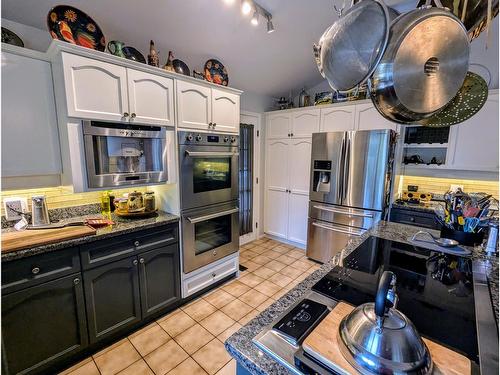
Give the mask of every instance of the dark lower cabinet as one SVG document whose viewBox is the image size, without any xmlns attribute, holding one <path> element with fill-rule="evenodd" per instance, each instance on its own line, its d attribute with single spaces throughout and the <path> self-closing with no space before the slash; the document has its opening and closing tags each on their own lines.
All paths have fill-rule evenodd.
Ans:
<svg viewBox="0 0 500 375">
<path fill-rule="evenodd" d="M 180 278 L 179 253 L 177 244 L 174 244 L 149 251 L 139 255 L 139 275 L 141 290 L 141 302 L 143 318 L 151 315 L 162 309 L 167 307 L 180 299 Z"/>
<path fill-rule="evenodd" d="M 107 264 L 84 272 L 84 278 L 85 294 L 87 310 L 90 342 L 94 343 L 106 337 L 125 329 L 141 320 L 141 312 L 137 257 L 132 257 Z"/>
<path fill-rule="evenodd" d="M 81 278 L 81 274 L 75 274 L 2 296 L 2 367 L 6 374 L 38 373 L 69 357 L 77 352 L 88 343 L 84 298 Z"/>
</svg>

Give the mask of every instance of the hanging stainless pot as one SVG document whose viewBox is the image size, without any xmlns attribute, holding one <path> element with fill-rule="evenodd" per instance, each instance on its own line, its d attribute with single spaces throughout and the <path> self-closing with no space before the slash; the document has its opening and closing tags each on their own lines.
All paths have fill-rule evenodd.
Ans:
<svg viewBox="0 0 500 375">
<path fill-rule="evenodd" d="M 373 103 L 382 115 L 392 121 L 402 123 L 412 123 L 429 117 L 441 110 L 455 96 L 462 85 L 468 70 L 469 54 L 469 44 L 466 29 L 457 17 L 448 10 L 427 5 L 399 16 L 391 25 L 389 42 L 382 58 L 371 79 L 371 95 Z"/>
</svg>

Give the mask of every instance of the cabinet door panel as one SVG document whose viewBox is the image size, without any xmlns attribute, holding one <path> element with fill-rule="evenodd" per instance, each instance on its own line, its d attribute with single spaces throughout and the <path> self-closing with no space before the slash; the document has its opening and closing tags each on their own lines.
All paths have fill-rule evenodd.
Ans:
<svg viewBox="0 0 500 375">
<path fill-rule="evenodd" d="M 46 371 L 53 365 L 65 359 L 83 349 L 88 343 L 83 292 L 80 274 L 75 274 L 3 296 L 2 297 L 2 338 L 3 364 L 9 374 Z"/>
<path fill-rule="evenodd" d="M 136 122 L 144 124 L 169 125 L 174 126 L 174 118 L 173 79 L 161 77 L 127 68 L 128 82 L 129 105 L 130 115 L 135 114 L 135 118 L 131 118 L 131 122 Z"/>
<path fill-rule="evenodd" d="M 141 300 L 143 318 L 150 315 L 171 305 L 180 299 L 180 274 L 179 251 L 178 244 L 173 244 L 144 253 L 139 256 L 140 268 Z"/>
<path fill-rule="evenodd" d="M 89 330 L 90 340 L 93 344 L 103 338 L 113 334 L 139 321 L 141 317 L 138 272 L 138 265 L 133 263 L 138 260 L 136 257 L 132 257 L 98 267 L 84 273 L 85 293 L 86 298 L 87 314 L 89 318 Z"/>
<path fill-rule="evenodd" d="M 289 194 L 288 213 L 288 240 L 300 243 L 305 245 L 307 241 L 308 208 L 308 203 L 309 199 L 308 194 L 294 193 L 293 192 Z"/>
<path fill-rule="evenodd" d="M 62 53 L 68 116 L 71 117 L 118 121 L 124 120 L 123 116 L 124 112 L 129 112 L 128 104 L 126 68 L 111 64 L 71 54 Z"/>
<path fill-rule="evenodd" d="M 287 138 L 290 132 L 291 128 L 291 117 L 289 113 L 283 114 L 275 114 L 269 115 L 268 120 L 267 118 L 266 135 L 267 139 Z"/>
<path fill-rule="evenodd" d="M 323 132 L 346 131 L 355 130 L 354 113 L 355 110 L 353 105 L 347 105 L 338 107 L 322 108 L 321 111 L 321 116 L 320 131 Z"/>
<path fill-rule="evenodd" d="M 311 151 L 312 143 L 311 139 L 293 139 L 289 141 L 288 158 L 288 165 L 289 187 L 292 193 L 309 194 L 311 158 Z"/>
<path fill-rule="evenodd" d="M 499 99 L 498 93 L 490 93 L 486 103 L 478 113 L 466 121 L 458 125 L 451 127 L 450 138 L 450 143 L 451 157 L 449 154 L 447 162 L 452 169 L 482 171 L 498 172 L 499 148 L 499 114 L 498 110 L 499 106 Z"/>
<path fill-rule="evenodd" d="M 268 188 L 266 193 L 265 218 L 265 232 L 272 235 L 283 238 L 287 238 L 288 212 L 288 199 L 289 195 L 288 192 L 269 189 Z"/>
<path fill-rule="evenodd" d="M 229 93 L 216 89 L 212 89 L 212 121 L 215 125 L 215 130 L 225 132 L 239 133 L 240 111 L 240 99 L 238 95 Z"/>
<path fill-rule="evenodd" d="M 312 133 L 319 132 L 320 118 L 320 109 L 312 109 L 310 110 L 302 110 L 298 112 L 294 112 L 292 116 L 292 133 L 294 138 L 301 137 L 311 137 Z"/>
<path fill-rule="evenodd" d="M 269 141 L 268 143 L 266 159 L 267 159 L 267 187 L 271 189 L 283 191 L 288 188 L 288 162 L 289 164 L 288 155 L 288 140 L 276 140 L 274 141 Z"/>
<path fill-rule="evenodd" d="M 177 81 L 177 99 L 178 127 L 207 130 L 212 117 L 211 94 L 211 89 L 203 86 L 181 81 Z"/>
<path fill-rule="evenodd" d="M 2 177 L 56 175 L 61 173 L 61 160 L 54 97 L 51 66 L 49 62 L 34 59 L 5 52 L 2 52 L 2 109 L 1 114 L 2 130 Z M 21 144 L 29 144 L 29 148 L 19 147 Z"/>
<path fill-rule="evenodd" d="M 397 129 L 397 124 L 386 119 L 379 113 L 372 103 L 365 103 L 361 104 L 355 104 L 356 118 L 356 130 L 377 130 L 390 129 L 396 131 Z"/>
</svg>

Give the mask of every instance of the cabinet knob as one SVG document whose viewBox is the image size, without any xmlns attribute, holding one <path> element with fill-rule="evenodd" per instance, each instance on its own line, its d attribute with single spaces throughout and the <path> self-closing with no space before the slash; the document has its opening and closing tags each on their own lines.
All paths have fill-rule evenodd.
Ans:
<svg viewBox="0 0 500 375">
<path fill-rule="evenodd" d="M 136 266 L 138 265 L 138 260 L 133 260 L 133 265 Z"/>
<path fill-rule="evenodd" d="M 32 274 L 38 274 L 40 272 L 40 268 L 36 267 L 35 266 L 32 270 Z"/>
<path fill-rule="evenodd" d="M 140 244 L 140 242 L 139 241 L 135 241 L 134 244 L 134 246 L 138 247 Z"/>
<path fill-rule="evenodd" d="M 131 118 L 135 118 L 136 116 L 135 112 L 134 114 L 133 112 L 131 115 Z"/>
<path fill-rule="evenodd" d="M 217 124 L 215 123 L 213 123 L 212 127 L 213 125 L 213 128 L 215 128 Z"/>
<path fill-rule="evenodd" d="M 129 113 L 128 112 L 124 112 L 123 117 L 128 117 L 129 115 Z"/>
<path fill-rule="evenodd" d="M 217 252 L 215 249 L 212 254 L 214 256 L 218 255 L 217 254 Z"/>
<path fill-rule="evenodd" d="M 295 136 L 293 135 L 295 134 L 291 133 L 291 137 Z"/>
<path fill-rule="evenodd" d="M 145 263 L 145 259 L 144 258 L 140 258 L 139 261 L 142 265 L 143 264 Z"/>
<path fill-rule="evenodd" d="M 211 274 L 211 275 L 214 279 L 217 275 L 215 272 Z"/>
<path fill-rule="evenodd" d="M 289 133 L 286 135 L 289 137 L 292 135 Z"/>
<path fill-rule="evenodd" d="M 79 284 L 80 283 L 80 279 L 79 278 L 75 278 L 73 281 L 75 285 Z"/>
<path fill-rule="evenodd" d="M 410 220 L 412 222 L 416 221 L 415 220 L 415 218 L 411 217 Z"/>
<path fill-rule="evenodd" d="M 214 125 L 213 124 L 211 121 L 208 125 L 209 129 L 210 128 Z"/>
</svg>

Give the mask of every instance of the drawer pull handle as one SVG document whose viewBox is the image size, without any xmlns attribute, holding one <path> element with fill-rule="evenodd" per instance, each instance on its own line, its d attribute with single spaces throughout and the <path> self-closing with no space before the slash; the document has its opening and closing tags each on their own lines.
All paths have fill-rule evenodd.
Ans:
<svg viewBox="0 0 500 375">
<path fill-rule="evenodd" d="M 139 261 L 141 264 L 144 264 L 145 262 L 144 258 L 140 258 Z"/>
<path fill-rule="evenodd" d="M 215 249 L 212 254 L 214 255 L 212 256 L 216 256 L 217 255 L 217 251 Z"/>
<path fill-rule="evenodd" d="M 35 266 L 32 270 L 32 274 L 36 274 L 35 275 L 39 273 L 40 272 L 40 268 L 36 267 Z"/>
<path fill-rule="evenodd" d="M 74 280 L 74 284 L 77 285 L 80 283 L 80 279 L 79 278 L 75 278 Z"/>
<path fill-rule="evenodd" d="M 211 274 L 211 275 L 214 279 L 217 275 L 215 272 Z"/>
<path fill-rule="evenodd" d="M 133 263 L 134 266 L 137 266 L 138 264 L 138 260 L 134 260 Z"/>
<path fill-rule="evenodd" d="M 140 242 L 139 241 L 135 241 L 134 244 L 134 246 L 138 247 L 140 244 Z"/>
</svg>

